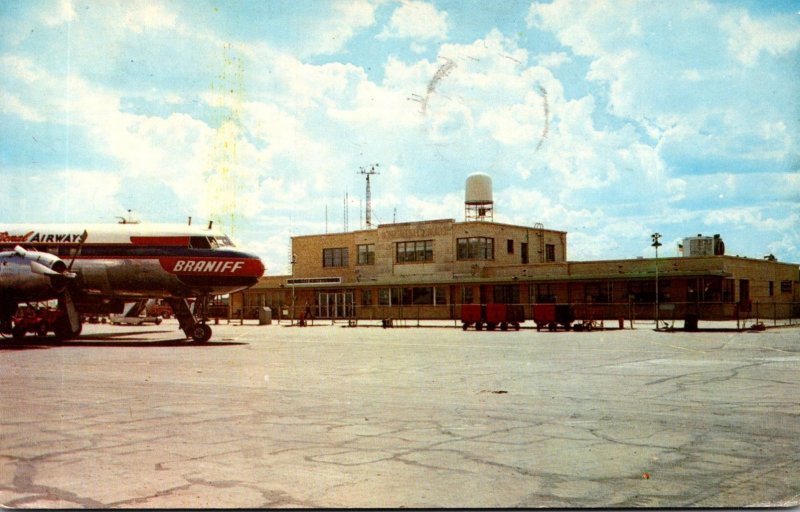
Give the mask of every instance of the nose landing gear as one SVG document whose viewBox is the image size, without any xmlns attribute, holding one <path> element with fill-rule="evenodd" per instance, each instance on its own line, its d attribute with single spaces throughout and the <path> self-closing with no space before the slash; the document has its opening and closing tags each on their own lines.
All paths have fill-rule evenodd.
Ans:
<svg viewBox="0 0 800 512">
<path fill-rule="evenodd" d="M 207 317 L 208 296 L 201 296 L 195 303 L 195 312 L 194 314 L 186 299 L 174 299 L 168 301 L 179 322 L 179 326 L 183 330 L 187 337 L 198 343 L 205 343 L 212 337 L 212 328 L 206 323 Z"/>
<path fill-rule="evenodd" d="M 202 343 L 207 342 L 210 338 L 212 334 L 212 328 L 205 323 L 197 323 L 192 327 L 190 336 L 195 342 Z"/>
</svg>

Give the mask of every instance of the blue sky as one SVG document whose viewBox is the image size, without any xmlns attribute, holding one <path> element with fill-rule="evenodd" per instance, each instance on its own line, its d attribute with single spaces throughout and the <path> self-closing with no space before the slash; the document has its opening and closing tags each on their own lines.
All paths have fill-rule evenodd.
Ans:
<svg viewBox="0 0 800 512">
<path fill-rule="evenodd" d="M 363 227 L 365 185 L 357 170 L 378 163 L 380 174 L 372 179 L 373 220 L 380 223 L 446 218 L 463 219 L 464 182 L 469 173 L 485 172 L 493 178 L 496 221 L 568 231 L 569 260 L 651 257 L 650 233 L 663 233 L 661 256 L 677 255 L 677 243 L 686 236 L 721 233 L 729 254 L 760 258 L 771 253 L 780 260 L 800 263 L 800 1 L 435 1 L 344 0 L 340 1 L 5 1 L 0 2 L 0 219 L 4 222 L 112 222 L 129 209 L 146 222 L 216 221 L 241 245 L 261 255 L 271 274 L 286 273 L 291 235 L 343 231 L 346 193 L 350 230 Z"/>
</svg>

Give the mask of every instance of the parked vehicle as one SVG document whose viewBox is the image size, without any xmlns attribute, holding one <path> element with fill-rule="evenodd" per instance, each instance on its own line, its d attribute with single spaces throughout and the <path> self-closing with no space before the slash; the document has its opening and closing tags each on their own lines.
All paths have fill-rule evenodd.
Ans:
<svg viewBox="0 0 800 512">
<path fill-rule="evenodd" d="M 174 315 L 173 311 L 170 305 L 164 302 L 155 302 L 147 306 L 146 311 L 147 316 L 152 317 L 160 317 L 164 319 L 169 319 Z"/>
<path fill-rule="evenodd" d="M 131 325 L 142 325 L 146 323 L 153 323 L 158 326 L 162 322 L 162 318 L 159 316 L 129 316 L 117 314 L 111 314 L 109 317 L 109 322 L 116 325 L 120 324 Z"/>
<path fill-rule="evenodd" d="M 575 318 L 575 314 L 572 306 L 568 304 L 533 304 L 533 319 L 537 327 L 537 331 L 544 327 L 551 331 L 556 331 L 560 324 L 565 330 L 570 330 L 571 325 Z"/>
<path fill-rule="evenodd" d="M 59 322 L 65 316 L 64 312 L 57 309 L 44 307 L 39 308 L 27 306 L 29 307 L 20 307 L 12 319 L 13 320 L 12 337 L 16 340 L 21 340 L 28 333 L 34 333 L 41 337 L 46 336 L 50 332 L 55 332 L 59 325 L 63 324 L 63 321 Z"/>
<path fill-rule="evenodd" d="M 520 330 L 520 324 L 525 321 L 524 316 L 524 308 L 520 305 L 496 304 L 486 304 L 478 305 L 468 304 L 461 307 L 461 315 L 462 327 L 465 331 L 470 326 L 474 325 L 476 330 L 482 330 L 484 326 L 489 330 L 494 330 L 499 326 L 501 330 L 506 331 L 510 327 L 516 330 Z"/>
</svg>

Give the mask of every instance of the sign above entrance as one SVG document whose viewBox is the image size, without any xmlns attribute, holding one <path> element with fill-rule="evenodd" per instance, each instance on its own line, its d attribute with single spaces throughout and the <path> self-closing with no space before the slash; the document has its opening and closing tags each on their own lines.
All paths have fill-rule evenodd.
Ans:
<svg viewBox="0 0 800 512">
<path fill-rule="evenodd" d="M 311 286 L 323 284 L 342 284 L 342 277 L 319 277 L 317 278 L 293 278 L 287 279 L 287 284 L 295 286 Z"/>
</svg>

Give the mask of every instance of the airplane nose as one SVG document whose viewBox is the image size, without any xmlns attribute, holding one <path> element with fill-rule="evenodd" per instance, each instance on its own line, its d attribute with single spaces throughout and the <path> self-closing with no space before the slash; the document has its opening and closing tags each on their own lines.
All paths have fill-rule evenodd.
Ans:
<svg viewBox="0 0 800 512">
<path fill-rule="evenodd" d="M 257 277 L 262 277 L 266 270 L 266 268 L 260 258 L 256 258 L 257 264 L 258 264 L 255 270 L 257 271 L 258 275 Z"/>
</svg>

